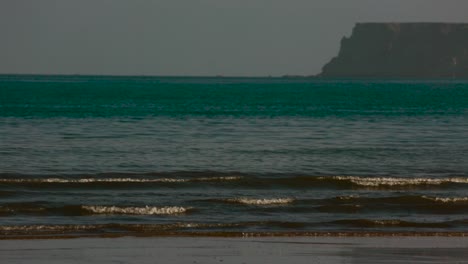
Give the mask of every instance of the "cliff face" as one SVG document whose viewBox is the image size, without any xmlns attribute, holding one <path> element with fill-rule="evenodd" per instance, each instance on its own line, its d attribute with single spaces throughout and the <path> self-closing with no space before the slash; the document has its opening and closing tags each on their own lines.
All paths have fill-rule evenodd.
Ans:
<svg viewBox="0 0 468 264">
<path fill-rule="evenodd" d="M 320 76 L 325 77 L 398 77 L 421 78 L 468 78 L 468 24 L 426 23 L 360 23 L 355 26 L 351 37 L 342 39 L 339 54 L 324 66 Z"/>
</svg>

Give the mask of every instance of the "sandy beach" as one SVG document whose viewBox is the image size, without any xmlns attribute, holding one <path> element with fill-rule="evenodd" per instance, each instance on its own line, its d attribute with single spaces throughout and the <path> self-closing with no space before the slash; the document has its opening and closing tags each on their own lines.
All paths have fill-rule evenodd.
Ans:
<svg viewBox="0 0 468 264">
<path fill-rule="evenodd" d="M 121 238 L 92 238 L 62 239 L 4 240 L 0 241 L 0 257 L 2 263 L 152 263 L 313 263 L 468 263 L 468 239 L 463 237 L 343 237 L 284 237 L 234 238 L 178 237 L 144 238 L 123 237 Z"/>
</svg>

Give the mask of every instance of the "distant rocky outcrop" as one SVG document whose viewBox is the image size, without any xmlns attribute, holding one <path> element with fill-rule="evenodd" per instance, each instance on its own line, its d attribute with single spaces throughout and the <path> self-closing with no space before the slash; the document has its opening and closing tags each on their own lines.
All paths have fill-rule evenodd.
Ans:
<svg viewBox="0 0 468 264">
<path fill-rule="evenodd" d="M 320 77 L 385 77 L 408 78 L 468 78 L 468 24 L 440 23 L 357 23 L 350 38 L 344 37 L 341 42 L 341 48 L 337 57 L 333 58 L 329 63 L 324 66 Z"/>
</svg>

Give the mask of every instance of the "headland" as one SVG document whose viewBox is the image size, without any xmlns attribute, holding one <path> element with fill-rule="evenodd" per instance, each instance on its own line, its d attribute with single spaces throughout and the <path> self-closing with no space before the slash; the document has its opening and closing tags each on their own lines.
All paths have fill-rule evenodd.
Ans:
<svg viewBox="0 0 468 264">
<path fill-rule="evenodd" d="M 341 41 L 341 47 L 338 55 L 325 65 L 319 77 L 332 78 L 441 78 L 468 78 L 468 24 L 458 23 L 357 23 L 354 28 L 350 37 L 344 37 Z"/>
</svg>

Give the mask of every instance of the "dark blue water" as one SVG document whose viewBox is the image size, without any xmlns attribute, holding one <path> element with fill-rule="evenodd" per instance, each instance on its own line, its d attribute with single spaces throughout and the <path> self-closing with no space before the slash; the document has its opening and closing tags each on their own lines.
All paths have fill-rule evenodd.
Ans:
<svg viewBox="0 0 468 264">
<path fill-rule="evenodd" d="M 0 232 L 4 235 L 127 233 L 161 234 L 191 232 L 304 232 L 327 231 L 378 232 L 468 232 L 468 81 L 332 80 L 257 78 L 177 78 L 70 76 L 0 76 Z"/>
</svg>

